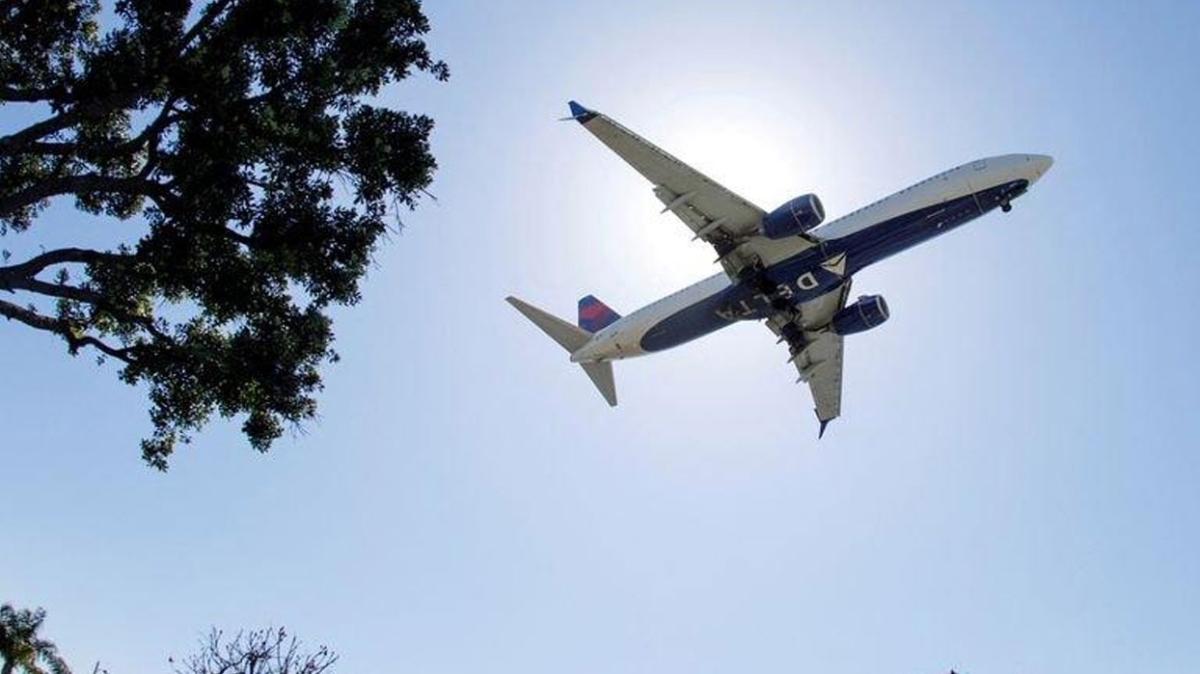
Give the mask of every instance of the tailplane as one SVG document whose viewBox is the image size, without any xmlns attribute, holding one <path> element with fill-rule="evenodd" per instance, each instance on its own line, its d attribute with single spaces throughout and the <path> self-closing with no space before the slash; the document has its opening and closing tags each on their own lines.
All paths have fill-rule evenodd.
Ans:
<svg viewBox="0 0 1200 674">
<path fill-rule="evenodd" d="M 545 333 L 570 353 L 574 353 L 584 346 L 592 337 L 592 331 L 572 324 L 514 297 L 509 296 L 505 300 Z M 610 406 L 616 406 L 617 402 L 612 366 L 609 361 L 579 363 L 585 372 Z M 589 298 L 580 301 L 581 321 L 583 321 L 583 301 Z M 612 311 L 596 300 L 604 310 Z"/>
<path fill-rule="evenodd" d="M 600 361 L 598 362 L 588 362 L 580 363 L 583 369 L 610 406 L 617 406 L 617 401 L 612 363 L 608 361 Z"/>
<path fill-rule="evenodd" d="M 519 311 L 544 332 L 570 353 L 577 351 L 591 339 L 591 333 L 524 302 L 512 296 L 506 298 L 507 302 Z"/>
</svg>

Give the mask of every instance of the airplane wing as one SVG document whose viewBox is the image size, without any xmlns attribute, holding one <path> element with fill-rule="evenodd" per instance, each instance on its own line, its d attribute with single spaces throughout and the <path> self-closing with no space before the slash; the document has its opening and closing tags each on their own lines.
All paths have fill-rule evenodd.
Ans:
<svg viewBox="0 0 1200 674">
<path fill-rule="evenodd" d="M 702 239 L 714 246 L 727 273 L 734 279 L 744 267 L 766 259 L 773 242 L 760 235 L 759 226 L 766 213 L 760 208 L 726 188 L 604 115 L 571 101 L 569 105 L 572 115 L 569 119 L 577 121 L 652 183 L 655 195 L 665 206 L 662 212 L 671 211 L 695 233 L 695 239 Z M 793 253 L 804 249 L 791 242 Z"/>
<path fill-rule="evenodd" d="M 788 341 L 791 357 L 789 361 L 798 369 L 798 381 L 808 383 L 820 425 L 819 437 L 823 434 L 828 422 L 840 415 L 842 384 L 844 339 L 829 329 L 828 325 L 836 313 L 844 307 L 850 291 L 850 282 L 846 281 L 841 287 L 798 306 L 795 312 L 777 314 L 768 319 L 767 325 L 783 341 Z"/>
</svg>

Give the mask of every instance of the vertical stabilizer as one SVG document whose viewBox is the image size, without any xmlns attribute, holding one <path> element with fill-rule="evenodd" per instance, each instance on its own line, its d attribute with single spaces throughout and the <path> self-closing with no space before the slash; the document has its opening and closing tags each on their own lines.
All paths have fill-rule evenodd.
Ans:
<svg viewBox="0 0 1200 674">
<path fill-rule="evenodd" d="M 578 301 L 578 325 L 582 328 L 593 333 L 597 332 L 617 321 L 621 316 L 594 296 L 589 294 Z"/>
</svg>

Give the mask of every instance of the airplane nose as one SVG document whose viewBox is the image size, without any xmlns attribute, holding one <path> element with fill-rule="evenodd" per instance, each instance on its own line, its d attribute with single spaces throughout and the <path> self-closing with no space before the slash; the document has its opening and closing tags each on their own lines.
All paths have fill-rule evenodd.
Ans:
<svg viewBox="0 0 1200 674">
<path fill-rule="evenodd" d="M 1054 163 L 1054 159 L 1048 155 L 1026 155 L 1026 159 L 1028 166 L 1029 177 L 1028 178 L 1031 184 L 1039 179 L 1047 172 Z"/>
</svg>

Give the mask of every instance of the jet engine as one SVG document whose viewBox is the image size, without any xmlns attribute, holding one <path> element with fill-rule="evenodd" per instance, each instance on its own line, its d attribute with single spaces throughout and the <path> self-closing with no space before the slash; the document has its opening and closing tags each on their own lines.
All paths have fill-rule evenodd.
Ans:
<svg viewBox="0 0 1200 674">
<path fill-rule="evenodd" d="M 856 302 L 847 306 L 835 315 L 831 323 L 834 331 L 840 335 L 848 335 L 866 331 L 879 325 L 886 321 L 889 316 L 889 310 L 886 302 L 881 295 L 866 295 L 859 297 Z"/>
<path fill-rule="evenodd" d="M 823 205 L 817 196 L 813 194 L 806 194 L 789 201 L 765 216 L 760 226 L 761 233 L 769 239 L 781 239 L 801 234 L 818 225 L 822 222 L 825 216 Z"/>
</svg>

